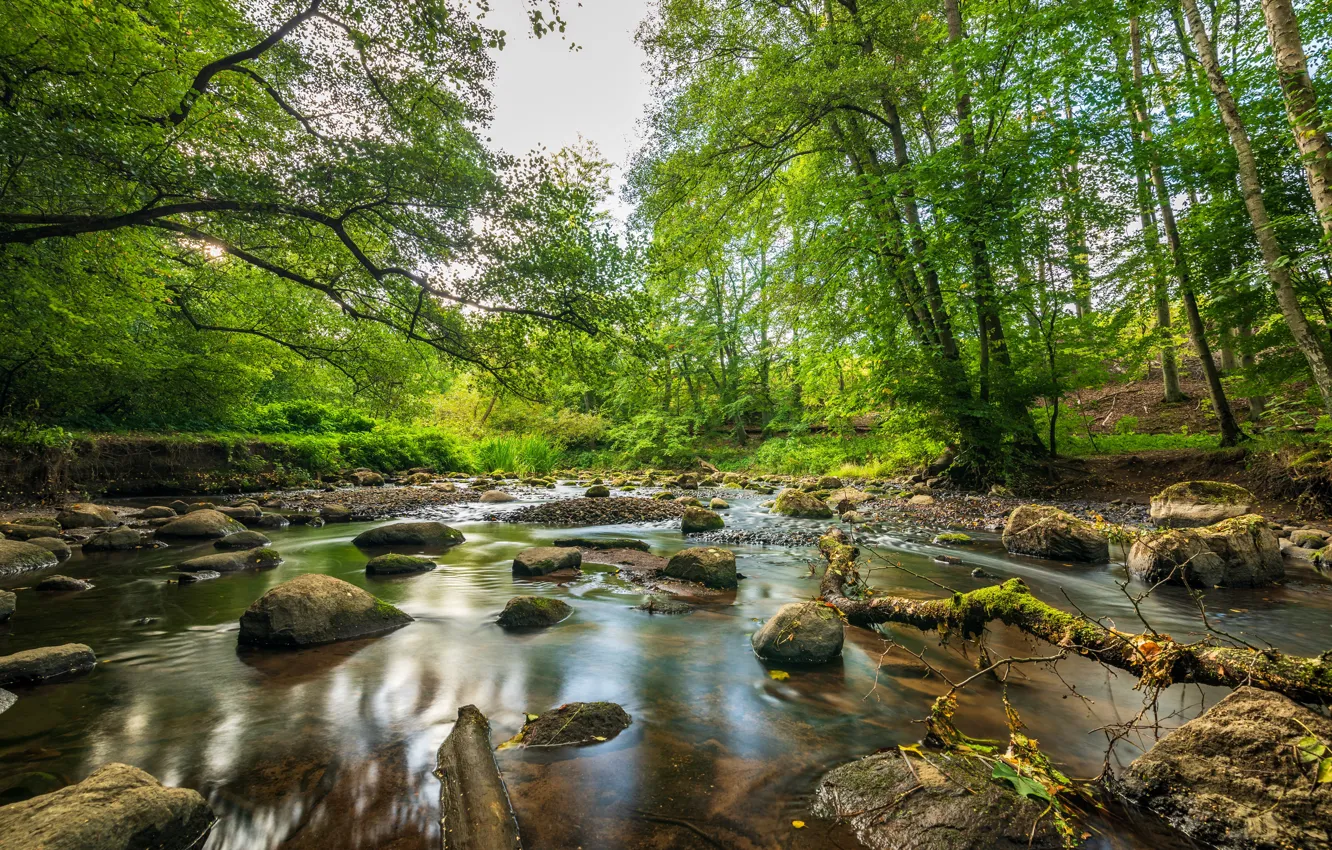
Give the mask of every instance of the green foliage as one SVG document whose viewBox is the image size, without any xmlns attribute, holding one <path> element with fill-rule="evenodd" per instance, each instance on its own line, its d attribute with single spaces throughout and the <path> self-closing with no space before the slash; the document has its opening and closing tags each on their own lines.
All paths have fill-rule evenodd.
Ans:
<svg viewBox="0 0 1332 850">
<path fill-rule="evenodd" d="M 513 436 L 509 434 L 483 439 L 474 449 L 475 466 L 480 472 L 504 471 L 521 475 L 547 475 L 560 464 L 563 453 L 559 447 L 541 435 Z"/>
</svg>

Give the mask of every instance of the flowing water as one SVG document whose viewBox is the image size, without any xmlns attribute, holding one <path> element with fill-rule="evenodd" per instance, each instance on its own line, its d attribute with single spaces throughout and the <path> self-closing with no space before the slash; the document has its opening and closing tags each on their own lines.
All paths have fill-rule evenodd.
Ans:
<svg viewBox="0 0 1332 850">
<path fill-rule="evenodd" d="M 525 717 L 571 701 L 614 700 L 633 716 L 633 726 L 610 742 L 579 748 L 500 751 L 498 757 L 528 848 L 853 848 L 857 842 L 842 828 L 809 817 L 810 796 L 822 771 L 882 748 L 919 740 L 931 700 L 947 687 L 902 650 L 888 652 L 878 634 L 850 628 L 842 660 L 777 679 L 751 651 L 748 636 L 781 605 L 817 595 L 813 549 L 734 546 L 744 579 L 735 595 L 680 617 L 634 611 L 644 592 L 598 567 L 569 582 L 513 578 L 509 565 L 516 551 L 571 533 L 566 529 L 482 521 L 481 506 L 463 504 L 416 515 L 445 520 L 465 533 L 468 542 L 441 554 L 436 572 L 389 580 L 366 579 L 365 558 L 350 542 L 367 524 L 297 527 L 268 534 L 286 561 L 276 569 L 179 587 L 163 580 L 169 565 L 212 549 L 205 545 L 126 554 L 76 555 L 57 571 L 94 581 L 95 589 L 73 594 L 20 593 L 18 612 L 0 636 L 0 654 L 70 641 L 90 644 L 102 662 L 91 675 L 70 682 L 18 690 L 19 702 L 0 717 L 0 804 L 74 783 L 106 761 L 130 762 L 170 784 L 198 788 L 221 818 L 207 845 L 210 850 L 277 848 L 422 848 L 439 846 L 435 753 L 463 704 L 475 704 L 490 718 L 496 745 L 519 730 Z M 877 587 L 923 597 L 943 593 L 930 580 L 965 591 L 988 582 L 970 577 L 972 567 L 1023 579 L 1044 599 L 1140 631 L 1119 566 L 1076 567 L 1006 556 L 992 535 L 962 550 L 963 566 L 935 563 L 931 533 L 905 519 L 860 535 L 875 550 L 917 575 L 876 560 L 870 579 Z M 237 651 L 237 618 L 264 590 L 305 572 L 326 573 L 364 587 L 417 619 L 388 636 L 293 652 Z M 1131 719 L 1143 705 L 1131 678 L 1075 658 L 1059 664 L 1060 677 L 1033 668 L 1012 673 L 1007 694 L 1041 744 L 1072 776 L 1096 775 L 1105 753 L 1103 726 Z M 1298 653 L 1315 654 L 1332 646 L 1332 592 L 1310 575 L 1274 588 L 1210 592 L 1206 602 L 1215 626 Z M 576 613 L 557 627 L 517 634 L 493 624 L 506 599 L 521 593 L 551 594 L 569 601 Z M 1004 737 L 1000 684 L 984 679 L 963 692 L 958 724 L 973 736 Z M 1198 612 L 1184 592 L 1162 588 L 1139 606 L 1148 623 L 1177 637 L 1201 631 Z M 1112 816 L 1094 821 L 1093 848 L 1157 848 L 1173 846 L 1143 824 Z M 939 646 L 938 637 L 895 628 L 893 637 L 956 681 L 974 671 L 974 661 Z M 1159 703 L 1162 728 L 1177 725 L 1223 694 L 1215 689 L 1175 685 Z M 677 530 L 662 524 L 578 529 L 578 535 L 639 536 L 665 556 L 688 545 Z M 730 529 L 818 527 L 823 524 L 768 516 L 753 498 L 735 498 L 726 514 Z M 995 654 L 1048 655 L 1052 650 L 1001 628 L 994 635 Z M 1149 740 L 1121 743 L 1116 760 L 1126 764 Z M 0 581 L 7 588 L 32 582 L 31 576 Z"/>
</svg>

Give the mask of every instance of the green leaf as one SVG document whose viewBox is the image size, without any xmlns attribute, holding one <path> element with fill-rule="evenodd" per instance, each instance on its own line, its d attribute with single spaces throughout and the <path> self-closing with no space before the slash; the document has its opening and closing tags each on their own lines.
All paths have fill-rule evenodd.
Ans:
<svg viewBox="0 0 1332 850">
<path fill-rule="evenodd" d="M 1321 743 L 1311 735 L 1303 738 L 1298 741 L 1296 747 L 1301 762 L 1306 764 L 1315 762 L 1327 754 L 1327 747 Z"/>
<path fill-rule="evenodd" d="M 1320 759 L 1315 784 L 1332 784 L 1332 757 Z"/>
<path fill-rule="evenodd" d="M 1004 781 L 1010 784 L 1018 795 L 1027 798 L 1035 798 L 1045 802 L 1052 802 L 1052 797 L 1046 788 L 1038 782 L 1019 774 L 1008 762 L 1000 761 L 994 767 L 992 778 Z"/>
</svg>

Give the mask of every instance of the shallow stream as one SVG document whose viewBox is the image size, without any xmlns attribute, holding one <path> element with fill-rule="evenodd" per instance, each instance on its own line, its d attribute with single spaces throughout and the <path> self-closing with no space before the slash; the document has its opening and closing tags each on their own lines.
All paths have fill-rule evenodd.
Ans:
<svg viewBox="0 0 1332 850">
<path fill-rule="evenodd" d="M 858 756 L 919 739 L 931 702 L 947 686 L 910 656 L 867 630 L 849 629 L 842 661 L 776 679 L 750 649 L 749 635 L 782 604 L 816 596 L 813 549 L 735 546 L 743 581 L 734 596 L 678 617 L 636 611 L 644 592 L 596 566 L 571 583 L 514 578 L 509 565 L 518 550 L 567 535 L 640 537 L 665 556 L 688 545 L 677 529 L 663 525 L 564 529 L 481 521 L 498 506 L 462 504 L 412 515 L 443 520 L 465 533 L 468 542 L 441 554 L 435 572 L 388 580 L 366 579 L 365 556 L 349 542 L 367 523 L 266 531 L 285 560 L 279 568 L 182 586 L 163 581 L 170 565 L 213 550 L 207 544 L 127 554 L 79 555 L 52 571 L 92 580 L 96 588 L 76 594 L 20 593 L 17 615 L 0 633 L 0 654 L 66 642 L 88 643 L 101 660 L 93 674 L 71 682 L 18 690 L 19 702 L 0 717 L 0 804 L 74 783 L 107 761 L 130 762 L 170 784 L 198 788 L 222 818 L 206 845 L 211 850 L 282 848 L 431 848 L 438 847 L 436 753 L 462 704 L 474 703 L 490 718 L 496 745 L 518 731 L 525 716 L 572 701 L 607 700 L 622 704 L 635 720 L 629 730 L 607 744 L 552 750 L 506 749 L 497 755 L 530 850 L 704 847 L 854 848 L 846 829 L 809 817 L 810 798 L 821 772 Z M 918 576 L 875 559 L 870 582 L 883 589 L 922 597 L 942 594 L 928 579 L 964 591 L 989 582 L 969 575 L 975 565 L 999 577 L 1020 576 L 1042 598 L 1140 632 L 1120 566 L 1076 567 L 1006 556 L 992 534 L 968 549 L 931 546 L 932 532 L 902 521 L 860 532 L 862 542 Z M 237 618 L 266 589 L 306 571 L 330 574 L 362 586 L 414 616 L 417 622 L 387 636 L 295 652 L 237 651 Z M 1107 747 L 1100 727 L 1130 719 L 1143 705 L 1132 678 L 1074 658 L 1059 664 L 1061 678 L 1035 669 L 1011 675 L 1007 694 L 1043 747 L 1074 777 L 1098 774 Z M 1206 601 L 1214 626 L 1303 655 L 1332 648 L 1332 591 L 1313 576 L 1297 576 L 1274 588 L 1211 592 Z M 572 618 L 550 629 L 512 634 L 493 624 L 506 599 L 521 593 L 555 594 L 575 607 Z M 958 725 L 973 736 L 1004 737 L 1000 684 L 986 679 L 965 690 Z M 1197 609 L 1182 590 L 1162 589 L 1141 603 L 1142 615 L 1157 629 L 1179 637 L 1202 630 Z M 1143 850 L 1174 846 L 1120 815 L 1094 820 L 1091 847 Z M 975 663 L 939 646 L 939 637 L 896 628 L 894 637 L 954 679 L 966 677 Z M 1161 727 L 1172 728 L 1224 694 L 1216 689 L 1174 686 L 1160 702 Z M 728 529 L 820 527 L 828 524 L 767 516 L 756 497 L 739 497 L 725 513 Z M 995 652 L 1045 656 L 1051 649 L 1000 629 L 994 637 Z M 938 564 L 931 556 L 944 552 L 962 557 L 962 565 Z M 1126 742 L 1115 751 L 1123 764 L 1138 752 Z M 34 583 L 30 575 L 0 581 L 7 588 Z"/>
</svg>

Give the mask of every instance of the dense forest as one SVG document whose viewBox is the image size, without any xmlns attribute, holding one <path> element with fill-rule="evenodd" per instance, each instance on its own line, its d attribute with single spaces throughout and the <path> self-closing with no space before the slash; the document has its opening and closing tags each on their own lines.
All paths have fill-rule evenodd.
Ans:
<svg viewBox="0 0 1332 850">
<path fill-rule="evenodd" d="M 494 67 L 510 38 L 571 39 L 557 4 L 530 3 L 525 34 L 489 28 L 484 7 L 449 0 L 160 3 L 93 0 L 86 3 L 10 2 L 0 40 L 0 300 L 0 405 L 8 440 L 50 442 L 89 432 L 187 432 L 432 441 L 436 466 L 478 467 L 518 451 L 537 467 L 691 464 L 697 456 L 794 472 L 910 467 L 955 446 L 958 478 L 1002 480 L 1060 453 L 1318 439 L 1332 403 L 1328 236 L 1332 231 L 1332 153 L 1317 92 L 1332 87 L 1322 61 L 1332 22 L 1322 4 L 975 0 L 660 0 L 637 33 L 657 86 L 625 184 L 592 146 L 522 155 L 494 150 L 485 139 Z M 1150 385 L 1152 404 L 1191 410 L 1193 425 L 1151 434 L 1133 410 L 1087 412 L 1081 393 Z M 608 214 L 612 191 L 631 201 L 627 221 Z"/>
</svg>

